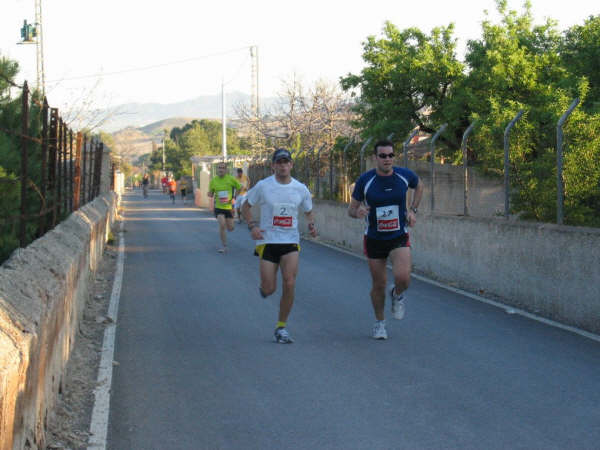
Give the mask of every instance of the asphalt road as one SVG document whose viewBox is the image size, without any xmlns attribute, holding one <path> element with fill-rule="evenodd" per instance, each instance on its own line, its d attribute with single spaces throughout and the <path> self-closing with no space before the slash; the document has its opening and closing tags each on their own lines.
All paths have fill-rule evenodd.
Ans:
<svg viewBox="0 0 600 450">
<path fill-rule="evenodd" d="M 404 321 L 387 320 L 389 340 L 377 342 L 369 337 L 374 319 L 369 298 L 370 280 L 365 260 L 303 240 L 295 306 L 287 326 L 296 342 L 290 346 L 272 343 L 280 290 L 266 300 L 258 296 L 258 259 L 252 255 L 253 244 L 244 225 L 229 234 L 230 253 L 218 255 L 218 224 L 208 212 L 170 200 L 156 191 L 145 201 L 138 191 L 124 195 L 126 254 L 117 328 L 108 446 L 111 450 L 158 449 L 600 449 L 600 343 L 499 309 L 424 282 L 413 280 Z"/>
</svg>

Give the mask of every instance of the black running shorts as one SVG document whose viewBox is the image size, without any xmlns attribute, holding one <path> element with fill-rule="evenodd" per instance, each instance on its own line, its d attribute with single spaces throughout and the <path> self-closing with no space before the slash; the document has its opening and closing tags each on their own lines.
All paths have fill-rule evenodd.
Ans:
<svg viewBox="0 0 600 450">
<path fill-rule="evenodd" d="M 268 244 L 263 244 L 256 246 L 254 254 L 264 260 L 279 264 L 282 256 L 292 252 L 299 252 L 300 248 L 299 244 L 281 244 L 272 243 Z"/>
<path fill-rule="evenodd" d="M 386 259 L 391 251 L 397 248 L 410 247 L 409 234 L 407 233 L 393 239 L 387 240 L 375 239 L 364 236 L 363 247 L 364 254 L 370 259 Z"/>
<path fill-rule="evenodd" d="M 216 208 L 215 207 L 214 212 L 215 217 L 218 217 L 218 215 L 224 215 L 226 219 L 227 218 L 231 219 L 233 218 L 232 211 L 231 209 L 224 209 Z"/>
</svg>

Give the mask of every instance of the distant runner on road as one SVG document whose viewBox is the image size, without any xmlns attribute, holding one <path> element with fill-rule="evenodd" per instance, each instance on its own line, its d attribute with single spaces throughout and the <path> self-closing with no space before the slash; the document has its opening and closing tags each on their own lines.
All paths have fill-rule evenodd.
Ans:
<svg viewBox="0 0 600 450">
<path fill-rule="evenodd" d="M 181 177 L 179 182 L 179 186 L 181 195 L 183 202 L 184 206 L 186 204 L 187 186 L 187 180 L 184 178 L 186 177 Z"/>
<path fill-rule="evenodd" d="M 214 213 L 219 225 L 219 232 L 222 246 L 218 249 L 219 253 L 227 253 L 227 241 L 226 230 L 230 232 L 234 230 L 234 221 L 232 213 L 232 203 L 234 190 L 240 189 L 241 185 L 236 178 L 226 173 L 227 167 L 224 162 L 217 165 L 217 176 L 210 179 L 208 196 L 212 198 L 215 197 L 214 208 Z"/>
<path fill-rule="evenodd" d="M 148 197 L 149 181 L 149 176 L 146 172 L 143 177 L 142 184 L 143 194 L 144 198 Z"/>
<path fill-rule="evenodd" d="M 248 176 L 244 174 L 242 168 L 237 169 L 236 179 L 241 183 L 241 188 L 236 192 L 235 207 L 235 211 L 237 212 L 239 223 L 242 223 L 241 206 L 245 200 L 245 196 L 248 190 L 250 183 Z"/>
<path fill-rule="evenodd" d="M 404 291 L 409 287 L 411 270 L 411 257 L 408 227 L 415 227 L 417 210 L 421 200 L 423 188 L 418 176 L 410 169 L 393 166 L 394 151 L 392 142 L 388 140 L 377 141 L 374 147 L 375 168 L 364 173 L 356 181 L 348 211 L 349 216 L 355 218 L 367 218 L 367 225 L 364 238 L 364 252 L 367 257 L 372 280 L 371 299 L 376 319 L 373 329 L 373 338 L 382 340 L 387 339 L 384 313 L 387 271 L 386 264 L 388 255 L 392 264 L 394 283 L 389 289 L 392 313 L 394 319 L 403 319 L 405 309 L 405 300 Z M 408 212 L 406 206 L 406 195 L 409 188 L 414 190 L 410 207 Z"/>
<path fill-rule="evenodd" d="M 242 206 L 242 214 L 248 225 L 252 239 L 256 241 L 255 255 L 259 257 L 260 284 L 259 289 L 260 295 L 265 298 L 275 292 L 277 283 L 277 271 L 281 269 L 282 281 L 282 293 L 277 324 L 274 334 L 274 342 L 287 344 L 293 342 L 287 329 L 287 321 L 294 302 L 296 275 L 298 271 L 299 252 L 298 209 L 304 210 L 310 234 L 315 238 L 317 234 L 314 222 L 312 199 L 308 187 L 291 177 L 291 171 L 293 164 L 290 152 L 285 149 L 278 149 L 273 153 L 272 162 L 273 175 L 260 181 L 247 193 L 245 201 Z M 261 213 L 259 224 L 252 220 L 251 207 L 259 204 Z"/>
<path fill-rule="evenodd" d="M 173 204 L 175 203 L 175 197 L 177 185 L 176 180 L 175 182 L 174 178 L 170 178 L 167 184 L 168 185 L 169 195 L 171 199 Z"/>
</svg>

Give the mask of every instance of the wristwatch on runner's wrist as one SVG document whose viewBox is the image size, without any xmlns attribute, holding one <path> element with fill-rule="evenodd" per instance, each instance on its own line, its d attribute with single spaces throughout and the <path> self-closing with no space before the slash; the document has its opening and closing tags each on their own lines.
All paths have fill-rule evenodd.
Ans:
<svg viewBox="0 0 600 450">
<path fill-rule="evenodd" d="M 410 207 L 410 210 L 415 214 L 417 214 L 418 210 L 416 207 Z"/>
</svg>

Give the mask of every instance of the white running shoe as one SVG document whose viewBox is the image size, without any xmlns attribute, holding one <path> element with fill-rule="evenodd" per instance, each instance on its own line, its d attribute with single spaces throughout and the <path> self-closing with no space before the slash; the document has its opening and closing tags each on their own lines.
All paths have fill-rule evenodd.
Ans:
<svg viewBox="0 0 600 450">
<path fill-rule="evenodd" d="M 373 327 L 372 336 L 374 339 L 381 340 L 386 340 L 388 337 L 387 332 L 385 328 L 385 322 L 383 321 L 377 321 L 374 325 Z"/>
<path fill-rule="evenodd" d="M 389 291 L 389 293 L 391 300 L 391 311 L 394 319 L 399 320 L 403 319 L 405 314 L 405 298 L 403 294 L 396 296 L 394 293 L 394 286 L 392 286 Z"/>
<path fill-rule="evenodd" d="M 286 328 L 284 327 L 279 327 L 275 330 L 274 335 L 274 340 L 276 343 L 289 344 L 290 344 L 294 342 L 292 338 L 290 336 Z"/>
</svg>

